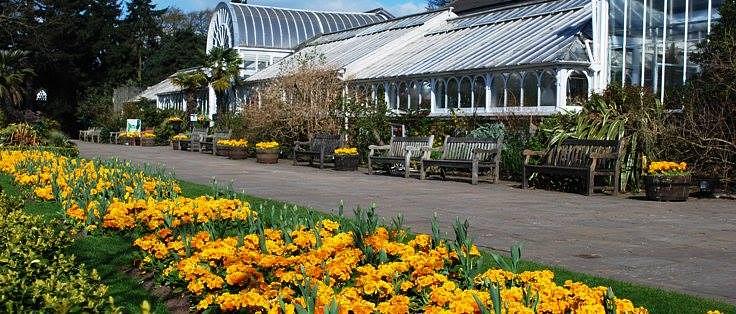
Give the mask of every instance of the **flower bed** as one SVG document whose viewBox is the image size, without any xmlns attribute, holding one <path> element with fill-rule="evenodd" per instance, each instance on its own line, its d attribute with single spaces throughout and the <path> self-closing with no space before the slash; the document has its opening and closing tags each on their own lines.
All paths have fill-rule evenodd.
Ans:
<svg viewBox="0 0 736 314">
<path fill-rule="evenodd" d="M 45 313 L 86 312 L 90 313 L 107 312 L 114 313 L 118 310 L 115 306 L 112 299 L 107 296 L 107 287 L 101 283 L 100 277 L 94 270 L 90 271 L 76 262 L 74 257 L 62 254 L 61 251 L 71 245 L 77 237 L 77 231 L 72 226 L 57 220 L 46 220 L 40 217 L 23 213 L 21 201 L 2 194 L 0 198 L 0 231 L 0 298 L 4 312 L 11 313 L 27 313 L 36 312 Z"/>
<path fill-rule="evenodd" d="M 636 307 L 628 300 L 615 298 L 606 287 L 592 287 L 569 281 L 557 286 L 551 271 L 519 272 L 517 253 L 512 263 L 498 262 L 507 269 L 479 269 L 479 251 L 468 238 L 468 223 L 455 225 L 455 241 L 440 239 L 438 222 L 433 223 L 434 234 L 413 236 L 399 224 L 390 228 L 380 226 L 373 210 L 356 210 L 354 218 L 321 219 L 317 214 L 299 215 L 289 209 L 264 208 L 254 212 L 247 202 L 238 199 L 202 197 L 196 199 L 181 197 L 177 184 L 170 178 L 138 172 L 124 164 L 68 158 L 45 152 L 2 151 L 0 155 L 0 171 L 12 175 L 16 183 L 33 189 L 38 198 L 58 200 L 68 215 L 93 232 L 122 232 L 139 235 L 134 243 L 146 255 L 141 266 L 156 271 L 168 285 L 185 287 L 191 294 L 198 310 L 217 308 L 223 311 L 294 313 L 295 309 L 308 308 L 317 313 L 417 313 L 489 313 L 496 310 L 511 313 L 547 312 L 552 313 L 587 312 L 646 313 L 645 309 Z"/>
</svg>

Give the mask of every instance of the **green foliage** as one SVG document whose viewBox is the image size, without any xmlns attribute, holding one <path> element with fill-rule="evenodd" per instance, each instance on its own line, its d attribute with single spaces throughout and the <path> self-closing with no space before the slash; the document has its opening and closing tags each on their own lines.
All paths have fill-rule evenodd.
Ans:
<svg viewBox="0 0 736 314">
<path fill-rule="evenodd" d="M 88 271 L 83 264 L 78 264 L 73 256 L 64 255 L 61 251 L 69 247 L 76 237 L 75 228 L 56 220 L 46 220 L 41 217 L 27 214 L 22 211 L 23 201 L 1 194 L 0 199 L 0 251 L 0 302 L 8 313 L 19 312 L 54 312 L 58 313 L 79 312 L 118 312 L 112 299 L 107 297 L 107 287 L 101 284 L 99 276 L 94 270 Z"/>
<path fill-rule="evenodd" d="M 349 127 L 347 131 L 351 146 L 357 147 L 363 159 L 367 159 L 368 146 L 388 143 L 391 137 L 390 128 L 390 114 L 385 103 L 381 101 L 374 103 L 368 103 L 364 105 L 353 99 L 350 99 L 345 101 Z"/>
<path fill-rule="evenodd" d="M 231 89 L 239 75 L 242 62 L 238 54 L 234 49 L 230 48 L 214 47 L 208 53 L 205 59 L 205 65 L 209 70 L 210 74 L 208 78 L 209 83 L 215 91 L 217 95 L 217 114 L 225 112 L 227 108 L 224 108 L 225 92 Z"/>
<path fill-rule="evenodd" d="M 555 145 L 568 138 L 610 140 L 621 140 L 625 142 L 624 150 L 621 155 L 621 191 L 638 190 L 642 171 L 642 159 L 645 155 L 651 159 L 658 157 L 662 149 L 660 142 L 662 133 L 665 129 L 664 118 L 665 113 L 661 104 L 649 90 L 638 86 L 627 86 L 623 87 L 613 84 L 600 95 L 594 95 L 584 104 L 581 112 L 568 114 L 568 116 L 557 118 L 557 124 L 549 123 L 543 130 L 550 138 L 549 145 Z"/>
<path fill-rule="evenodd" d="M 21 104 L 26 94 L 30 79 L 35 75 L 34 71 L 28 66 L 28 53 L 17 50 L 0 50 L 0 103 L 4 108 L 6 105 L 13 106 L 17 106 Z"/>
<path fill-rule="evenodd" d="M 482 139 L 497 139 L 505 135 L 505 126 L 501 123 L 493 123 L 489 124 L 483 125 L 476 129 L 471 132 L 470 135 L 475 138 Z"/>
</svg>

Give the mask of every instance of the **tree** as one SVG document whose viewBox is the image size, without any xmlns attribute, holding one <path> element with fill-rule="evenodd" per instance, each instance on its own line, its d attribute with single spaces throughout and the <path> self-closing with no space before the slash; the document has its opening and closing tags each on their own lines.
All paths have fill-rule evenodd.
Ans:
<svg viewBox="0 0 736 314">
<path fill-rule="evenodd" d="M 201 92 L 203 88 L 207 87 L 207 76 L 200 70 L 197 70 L 189 72 L 178 72 L 172 79 L 173 84 L 183 89 L 186 96 L 186 112 L 187 116 L 196 113 L 197 109 L 197 105 L 196 101 L 197 93 Z"/>
<path fill-rule="evenodd" d="M 26 92 L 30 78 L 35 74 L 32 69 L 28 67 L 26 62 L 28 53 L 16 50 L 0 50 L 0 101 L 13 107 L 20 105 Z"/>
<path fill-rule="evenodd" d="M 446 7 L 447 6 L 454 2 L 453 0 L 427 0 L 427 9 L 430 10 L 434 10 Z"/>
<path fill-rule="evenodd" d="M 211 49 L 206 58 L 206 66 L 209 70 L 210 74 L 208 78 L 209 83 L 215 91 L 217 100 L 217 109 L 218 115 L 227 111 L 226 101 L 225 97 L 227 92 L 232 88 L 235 82 L 239 77 L 240 67 L 242 61 L 237 52 L 231 48 L 215 47 Z"/>
<path fill-rule="evenodd" d="M 158 46 L 162 32 L 159 23 L 159 19 L 167 10 L 156 10 L 154 5 L 151 0 L 131 0 L 127 5 L 128 14 L 123 22 L 123 29 L 130 36 L 128 39 L 128 46 L 132 49 L 136 59 L 137 79 L 139 83 L 143 83 L 143 71 L 144 61 Z"/>
</svg>

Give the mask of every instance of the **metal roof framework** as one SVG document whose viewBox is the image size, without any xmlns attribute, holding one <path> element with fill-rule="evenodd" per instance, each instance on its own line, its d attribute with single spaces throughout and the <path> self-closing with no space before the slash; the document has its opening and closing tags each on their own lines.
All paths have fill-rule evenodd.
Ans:
<svg viewBox="0 0 736 314">
<path fill-rule="evenodd" d="M 562 65 L 578 68 L 591 66 L 585 43 L 591 39 L 592 8 L 589 0 L 556 0 L 496 9 L 460 17 L 448 10 L 423 13 L 337 32 L 325 34 L 305 43 L 292 55 L 280 62 L 290 62 L 303 53 L 321 54 L 329 65 L 344 70 L 344 78 L 353 81 L 381 81 L 407 77 L 432 77 L 451 74 Z M 272 79 L 282 74 L 283 65 L 277 64 L 252 75 L 247 81 L 256 82 Z M 418 31 L 422 33 L 418 36 L 408 35 Z"/>
</svg>

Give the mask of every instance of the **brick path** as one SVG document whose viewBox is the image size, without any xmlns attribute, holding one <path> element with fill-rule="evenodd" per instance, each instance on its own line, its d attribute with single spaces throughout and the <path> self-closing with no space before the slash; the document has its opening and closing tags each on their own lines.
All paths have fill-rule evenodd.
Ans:
<svg viewBox="0 0 736 314">
<path fill-rule="evenodd" d="M 425 181 L 378 175 L 370 176 L 361 172 L 345 173 L 302 166 L 295 167 L 288 161 L 275 165 L 260 165 L 251 160 L 233 161 L 205 154 L 174 151 L 167 147 L 145 148 L 85 143 L 78 143 L 82 157 L 115 157 L 132 161 L 161 165 L 174 170 L 178 178 L 207 185 L 215 177 L 221 182 L 233 181 L 236 188 L 252 195 L 286 201 L 321 209 L 332 209 L 341 201 L 345 202 L 347 210 L 359 205 L 366 206 L 374 202 L 379 206 L 379 214 L 388 218 L 402 213 L 408 225 L 418 232 L 429 232 L 432 213 L 437 212 L 448 232 L 455 217 L 470 218 L 471 232 L 478 245 L 505 250 L 513 243 L 524 243 L 525 258 L 590 274 L 695 294 L 736 303 L 736 201 L 690 199 L 687 203 L 661 203 L 609 196 L 586 197 L 581 195 L 548 191 L 522 191 L 513 183 L 472 185 L 462 182 Z"/>
</svg>

